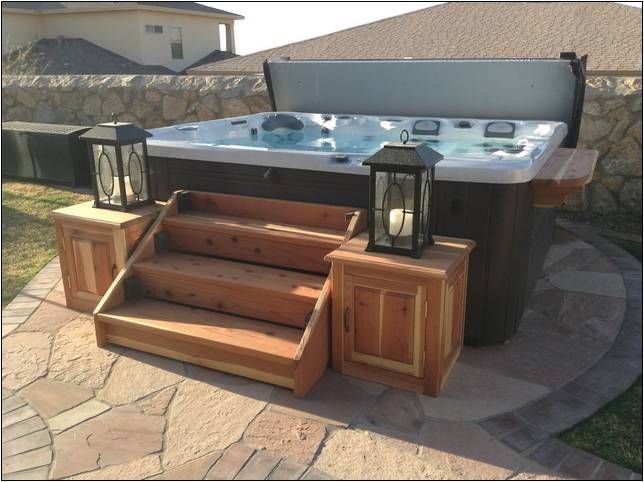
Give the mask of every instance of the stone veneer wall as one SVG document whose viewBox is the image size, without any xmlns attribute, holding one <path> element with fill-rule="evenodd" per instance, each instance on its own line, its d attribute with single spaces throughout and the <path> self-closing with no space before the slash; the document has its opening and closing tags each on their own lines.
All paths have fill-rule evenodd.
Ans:
<svg viewBox="0 0 644 482">
<path fill-rule="evenodd" d="M 579 146 L 598 150 L 600 155 L 594 178 L 582 196 L 571 196 L 567 201 L 565 209 L 576 210 L 589 210 L 598 214 L 611 214 L 617 212 L 632 213 L 639 216 L 642 212 L 642 77 L 590 77 L 587 82 Z"/>
<path fill-rule="evenodd" d="M 82 75 L 78 76 L 2 76 L 2 121 L 13 120 L 67 124 L 92 125 L 110 120 L 111 113 L 116 113 L 121 121 L 133 122 L 145 128 L 150 128 L 203 120 L 229 117 L 270 110 L 269 101 L 263 76 L 180 76 L 148 75 Z"/>
<path fill-rule="evenodd" d="M 146 128 L 241 115 L 270 110 L 269 101 L 263 76 L 115 76 L 86 75 L 82 76 L 2 76 L 2 121 L 11 120 L 88 125 L 108 121 L 112 112 L 118 113 L 119 120 L 133 122 Z M 586 98 L 579 146 L 598 149 L 600 156 L 594 179 L 582 196 L 570 196 L 563 209 L 571 210 L 589 210 L 598 214 L 628 212 L 641 215 L 642 209 L 642 77 L 592 77 L 587 80 Z"/>
</svg>

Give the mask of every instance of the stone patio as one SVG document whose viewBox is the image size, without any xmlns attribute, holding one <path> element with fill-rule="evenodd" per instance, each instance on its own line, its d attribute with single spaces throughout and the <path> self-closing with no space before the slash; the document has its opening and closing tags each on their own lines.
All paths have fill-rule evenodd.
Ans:
<svg viewBox="0 0 644 482">
<path fill-rule="evenodd" d="M 641 264 L 617 247 L 597 236 L 591 228 L 562 223 L 517 335 L 504 345 L 465 349 L 439 398 L 432 398 L 328 372 L 305 400 L 295 400 L 289 390 L 116 346 L 107 350 L 96 348 L 91 315 L 66 309 L 57 259 L 48 264 L 4 311 L 2 317 L 2 476 L 7 479 L 71 478 L 76 479 L 305 479 L 482 479 L 637 478 L 641 476 L 569 446 L 553 436 L 588 416 L 628 387 L 641 371 Z"/>
</svg>

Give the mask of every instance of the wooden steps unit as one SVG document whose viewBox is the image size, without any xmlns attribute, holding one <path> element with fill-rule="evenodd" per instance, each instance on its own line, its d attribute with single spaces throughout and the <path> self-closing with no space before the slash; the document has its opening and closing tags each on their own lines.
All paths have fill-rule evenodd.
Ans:
<svg viewBox="0 0 644 482">
<path fill-rule="evenodd" d="M 324 257 L 366 227 L 366 212 L 351 208 L 210 193 L 179 191 L 173 195 L 143 238 L 94 311 L 97 344 L 113 343 L 292 388 L 296 397 L 303 397 L 324 373 L 329 361 L 330 291 L 329 266 Z"/>
</svg>

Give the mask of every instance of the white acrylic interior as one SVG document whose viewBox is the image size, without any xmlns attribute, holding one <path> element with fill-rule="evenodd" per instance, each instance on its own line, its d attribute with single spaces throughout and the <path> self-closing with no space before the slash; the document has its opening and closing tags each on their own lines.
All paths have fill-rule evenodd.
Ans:
<svg viewBox="0 0 644 482">
<path fill-rule="evenodd" d="M 148 151 L 151 156 L 253 165 L 365 175 L 370 172 L 361 162 L 369 155 L 353 152 L 342 152 L 348 156 L 348 162 L 337 162 L 338 153 L 296 150 L 277 148 L 253 147 L 246 145 L 234 145 L 235 139 L 247 138 L 252 127 L 262 132 L 262 122 L 276 113 L 261 113 L 242 117 L 199 122 L 149 130 L 154 136 L 148 140 Z M 436 180 L 493 183 L 522 183 L 531 181 L 568 133 L 566 123 L 547 121 L 516 121 L 507 119 L 516 125 L 514 139 L 501 139 L 513 144 L 525 144 L 526 148 L 516 155 L 502 152 L 481 154 L 465 153 L 447 156 L 436 166 Z M 470 142 L 498 140 L 484 137 L 485 127 L 493 120 L 485 119 L 454 119 L 430 117 L 405 117 L 377 116 L 352 115 L 347 119 L 332 118 L 326 121 L 321 114 L 291 113 L 285 113 L 295 116 L 303 122 L 305 131 L 320 129 L 323 125 L 329 129 L 329 135 L 345 135 L 350 128 L 352 135 L 373 135 L 384 141 L 397 141 L 403 128 L 412 133 L 413 125 L 419 120 L 438 120 L 442 124 L 438 138 L 460 140 Z M 471 127 L 466 129 L 458 128 L 458 123 L 464 120 L 469 121 Z M 233 145 L 218 145 L 218 140 L 224 140 Z M 434 136 L 412 136 L 424 140 Z"/>
</svg>

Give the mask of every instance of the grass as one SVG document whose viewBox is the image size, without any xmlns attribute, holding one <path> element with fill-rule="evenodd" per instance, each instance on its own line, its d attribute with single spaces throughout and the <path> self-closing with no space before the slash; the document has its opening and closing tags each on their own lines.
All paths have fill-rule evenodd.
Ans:
<svg viewBox="0 0 644 482">
<path fill-rule="evenodd" d="M 57 250 L 51 210 L 89 200 L 90 195 L 77 193 L 64 188 L 57 188 L 21 182 L 2 182 L 2 307 L 6 306 L 33 276 L 56 255 Z"/>
<path fill-rule="evenodd" d="M 621 396 L 607 404 L 591 417 L 561 435 L 562 439 L 570 444 L 599 456 L 607 460 L 642 474 L 642 376 Z"/>
</svg>

